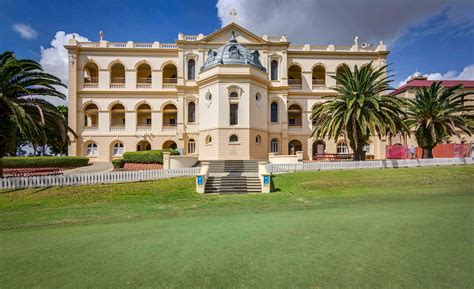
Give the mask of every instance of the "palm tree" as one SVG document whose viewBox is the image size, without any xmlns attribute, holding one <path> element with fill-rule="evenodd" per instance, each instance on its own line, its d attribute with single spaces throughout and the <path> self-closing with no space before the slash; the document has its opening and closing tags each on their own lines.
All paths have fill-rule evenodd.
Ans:
<svg viewBox="0 0 474 289">
<path fill-rule="evenodd" d="M 348 65 L 343 64 L 343 72 L 332 77 L 338 82 L 333 89 L 337 92 L 337 96 L 327 96 L 322 98 L 329 100 L 316 104 L 311 115 L 314 126 L 312 136 L 318 138 L 332 137 L 336 142 L 339 137 L 344 136 L 348 141 L 350 146 L 354 152 L 353 160 L 365 160 L 364 148 L 371 135 L 384 136 L 389 136 L 408 133 L 408 128 L 403 119 L 405 115 L 402 109 L 404 103 L 403 99 L 388 96 L 383 93 L 390 89 L 389 85 L 392 80 L 385 76 L 387 66 L 372 68 L 372 62 L 359 68 L 355 66 L 352 72 Z"/>
<path fill-rule="evenodd" d="M 58 108 L 44 99 L 39 97 L 50 96 L 62 99 L 67 98 L 64 94 L 58 91 L 56 87 L 67 87 L 58 78 L 50 74 L 44 72 L 40 64 L 32 60 L 17 59 L 13 52 L 7 51 L 0 54 L 0 122 L 8 124 L 12 124 L 30 141 L 42 140 L 46 139 L 45 127 L 57 130 L 61 133 L 63 139 L 67 139 L 67 132 L 69 131 L 76 135 L 67 125 L 67 121 L 58 109 Z M 11 129 L 12 125 L 3 125 L 0 132 L 0 136 L 14 138 L 16 129 Z M 7 151 L 4 147 L 0 147 L 0 159 L 6 155 Z"/>
<path fill-rule="evenodd" d="M 474 118 L 473 114 L 474 106 L 470 105 L 465 105 L 465 97 L 474 93 L 466 93 L 456 94 L 455 91 L 462 89 L 462 85 L 458 85 L 446 88 L 442 86 L 442 82 L 433 82 L 430 87 L 424 87 L 416 89 L 415 99 L 408 100 L 407 125 L 415 131 L 415 136 L 418 144 L 423 150 L 422 158 L 433 158 L 432 150 L 436 145 L 441 143 L 447 137 L 454 135 L 458 136 L 461 130 L 471 136 L 474 129 L 472 122 Z"/>
</svg>

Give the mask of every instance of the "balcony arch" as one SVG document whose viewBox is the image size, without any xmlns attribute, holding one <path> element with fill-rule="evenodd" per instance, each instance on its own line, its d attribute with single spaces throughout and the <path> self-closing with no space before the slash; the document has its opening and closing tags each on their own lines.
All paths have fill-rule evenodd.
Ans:
<svg viewBox="0 0 474 289">
<path fill-rule="evenodd" d="M 344 74 L 344 65 L 345 63 L 341 64 L 336 68 L 336 77 L 340 76 L 340 75 Z M 336 85 L 339 85 L 340 84 L 338 80 L 336 78 Z"/>
<path fill-rule="evenodd" d="M 147 130 L 151 128 L 152 122 L 151 113 L 152 109 L 150 105 L 148 103 L 142 102 L 142 103 L 138 105 L 136 109 L 137 121 L 137 129 L 143 129 Z"/>
<path fill-rule="evenodd" d="M 326 71 L 325 67 L 321 64 L 318 64 L 314 66 L 312 70 L 312 85 L 315 86 L 325 86 L 326 84 Z"/>
<path fill-rule="evenodd" d="M 162 77 L 163 87 L 166 88 L 173 88 L 176 86 L 177 82 L 177 68 L 175 64 L 171 62 L 169 62 L 163 66 L 162 70 L 163 72 Z"/>
<path fill-rule="evenodd" d="M 137 83 L 137 88 L 149 88 L 151 87 L 152 77 L 152 68 L 147 62 L 143 61 L 139 63 L 138 63 L 136 67 Z"/>
<path fill-rule="evenodd" d="M 296 64 L 292 64 L 288 69 L 288 83 L 290 86 L 291 87 L 295 89 L 300 88 L 301 90 L 302 82 L 302 70 L 300 66 Z"/>
<path fill-rule="evenodd" d="M 125 126 L 125 108 L 122 103 L 117 102 L 113 104 L 112 104 L 109 111 L 110 111 L 110 122 L 111 128 L 119 129 L 123 129 Z"/>
<path fill-rule="evenodd" d="M 151 150 L 151 144 L 146 140 L 142 140 L 138 142 L 136 147 L 136 151 L 142 151 Z"/>
<path fill-rule="evenodd" d="M 83 108 L 84 118 L 84 127 L 90 129 L 97 129 L 98 127 L 99 118 L 98 115 L 99 110 L 98 105 L 92 102 L 90 102 L 86 104 L 85 104 Z"/>
<path fill-rule="evenodd" d="M 110 87 L 113 88 L 124 88 L 125 86 L 125 65 L 118 61 L 111 63 L 110 68 Z"/>
<path fill-rule="evenodd" d="M 162 149 L 171 149 L 175 150 L 177 149 L 177 145 L 175 141 L 171 140 L 168 140 L 164 142 L 162 146 Z"/>
<path fill-rule="evenodd" d="M 96 88 L 98 87 L 99 79 L 99 69 L 98 65 L 94 62 L 92 61 L 88 61 L 83 67 L 83 84 L 84 88 Z"/>
<path fill-rule="evenodd" d="M 177 115 L 178 111 L 176 106 L 172 103 L 168 103 L 162 108 L 163 126 L 164 129 L 175 129 L 177 125 Z"/>
<path fill-rule="evenodd" d="M 297 104 L 293 104 L 289 106 L 288 111 L 288 126 L 291 127 L 302 127 L 302 108 Z"/>
</svg>

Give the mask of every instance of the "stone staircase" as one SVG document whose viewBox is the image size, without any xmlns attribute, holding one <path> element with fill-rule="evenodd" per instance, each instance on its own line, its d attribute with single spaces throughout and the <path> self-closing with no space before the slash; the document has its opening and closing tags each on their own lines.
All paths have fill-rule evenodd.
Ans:
<svg viewBox="0 0 474 289">
<path fill-rule="evenodd" d="M 225 161 L 210 161 L 209 170 L 209 176 L 206 183 L 205 192 L 208 193 L 253 193 L 261 192 L 261 185 L 258 174 L 258 162 L 250 160 L 227 160 Z"/>
</svg>

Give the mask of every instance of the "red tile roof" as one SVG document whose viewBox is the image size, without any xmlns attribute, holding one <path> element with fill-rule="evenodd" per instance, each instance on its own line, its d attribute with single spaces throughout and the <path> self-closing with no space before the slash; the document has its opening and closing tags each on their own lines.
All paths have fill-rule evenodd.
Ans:
<svg viewBox="0 0 474 289">
<path fill-rule="evenodd" d="M 447 87 L 451 87 L 460 84 L 462 84 L 464 88 L 474 88 L 474 81 L 472 80 L 428 80 L 418 79 L 409 80 L 406 84 L 402 86 L 390 93 L 390 95 L 397 95 L 405 91 L 410 88 L 425 87 L 429 87 L 434 82 L 442 82 L 442 86 Z"/>
</svg>

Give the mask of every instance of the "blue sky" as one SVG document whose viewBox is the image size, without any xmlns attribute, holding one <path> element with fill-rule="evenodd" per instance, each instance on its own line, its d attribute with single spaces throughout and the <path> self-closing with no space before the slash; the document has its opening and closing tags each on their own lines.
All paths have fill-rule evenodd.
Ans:
<svg viewBox="0 0 474 289">
<path fill-rule="evenodd" d="M 174 42 L 179 31 L 188 34 L 208 34 L 218 29 L 229 21 L 229 7 L 236 7 L 238 11 L 237 22 L 257 34 L 281 35 L 286 33 L 292 42 L 298 43 L 351 45 L 355 34 L 362 40 L 376 44 L 383 39 L 389 46 L 391 53 L 389 57 L 395 77 L 393 85 L 397 86 L 417 69 L 431 78 L 457 78 L 474 79 L 474 1 L 455 0 L 451 1 L 439 0 L 359 0 L 357 6 L 351 7 L 357 1 L 347 0 L 334 1 L 326 0 L 254 0 L 148 1 L 106 1 L 102 0 L 86 1 L 65 1 L 0 0 L 0 51 L 12 50 L 21 58 L 31 58 L 45 63 L 58 60 L 58 64 L 51 64 L 50 72 L 60 74 L 62 70 L 55 68 L 61 65 L 59 48 L 50 46 L 58 31 L 73 32 L 94 41 L 98 41 L 98 31 L 103 30 L 108 41 Z M 41 47 L 50 48 L 49 59 L 43 59 L 48 56 L 41 53 Z"/>
</svg>

